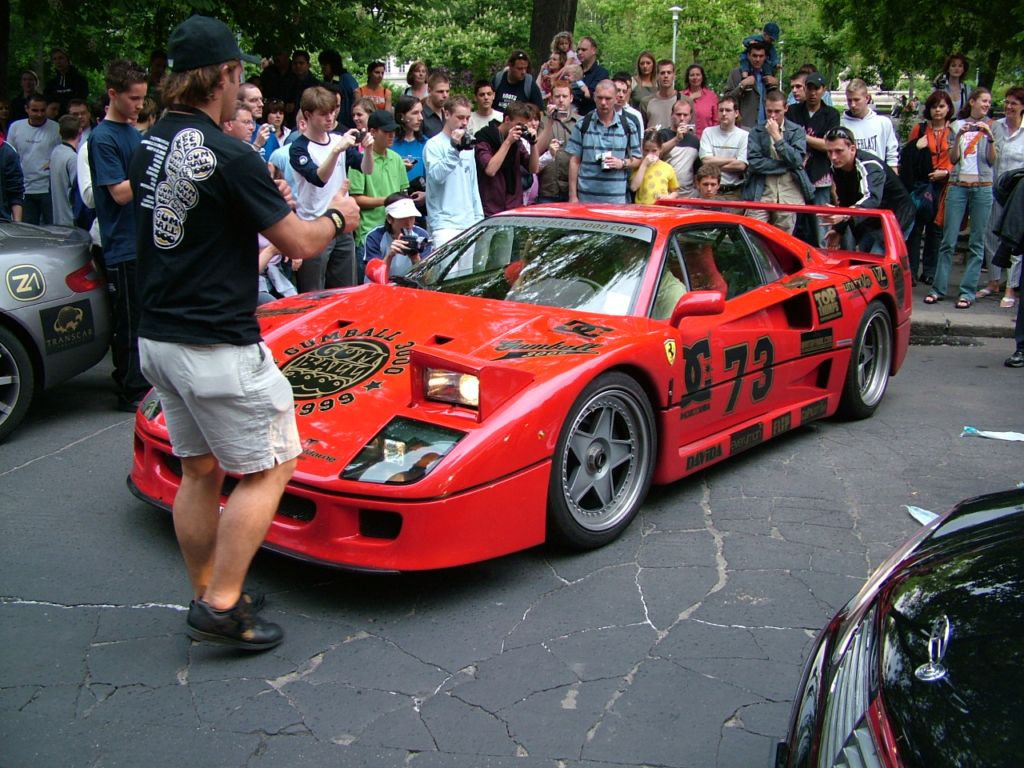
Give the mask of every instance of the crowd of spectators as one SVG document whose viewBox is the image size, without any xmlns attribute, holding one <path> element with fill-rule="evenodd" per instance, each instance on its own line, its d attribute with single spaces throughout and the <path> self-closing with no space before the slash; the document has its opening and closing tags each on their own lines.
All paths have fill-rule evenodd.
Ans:
<svg viewBox="0 0 1024 768">
<path fill-rule="evenodd" d="M 845 110 L 833 108 L 827 79 L 808 63 L 786 78 L 778 56 L 779 26 L 771 23 L 743 41 L 742 52 L 720 91 L 713 89 L 700 62 L 677 70 L 675 63 L 642 50 L 632 72 L 610 72 L 601 64 L 598 40 L 562 32 L 552 40 L 549 58 L 536 64 L 525 50 L 512 51 L 492 77 L 475 82 L 472 101 L 454 91 L 447 71 L 416 60 L 408 68 L 404 88 L 387 79 L 384 61 L 369 62 L 360 81 L 346 70 L 339 52 L 325 49 L 317 57 L 319 77 L 313 74 L 309 51 L 278 52 L 240 87 L 234 116 L 221 127 L 262 154 L 271 175 L 290 184 L 300 218 L 315 218 L 344 182 L 361 209 L 362 223 L 354 233 L 341 235 L 319 256 L 300 265 L 272 257 L 267 263 L 304 291 L 359 283 L 369 258 L 390 254 L 389 267 L 409 268 L 417 230 L 436 247 L 486 216 L 528 203 L 651 203 L 663 196 L 698 197 L 698 171 L 713 168 L 718 197 L 740 201 L 892 208 L 907 238 L 913 280 L 931 284 L 927 302 L 943 301 L 962 219 L 970 219 L 970 244 L 954 306 L 965 309 L 989 295 L 1008 308 L 1018 304 L 1020 256 L 1012 253 L 1008 268 L 992 264 L 1004 209 L 992 196 L 1000 175 L 1024 169 L 1021 117 L 1022 88 L 1009 88 L 998 106 L 989 90 L 967 84 L 968 61 L 960 53 L 947 57 L 902 146 L 892 115 L 876 112 L 867 83 L 856 78 L 845 84 Z M 52 50 L 53 77 L 43 83 L 31 69 L 21 73 L 19 94 L 1 104 L 0 217 L 35 223 L 90 224 L 81 171 L 92 171 L 96 162 L 73 161 L 88 151 L 95 116 L 102 119 L 111 97 L 90 103 L 87 82 L 62 48 Z M 751 211 L 747 213 L 813 244 L 879 250 L 881 242 L 870 218 L 860 222 L 789 212 Z M 160 83 L 167 69 L 167 54 L 155 50 L 150 59 L 140 117 L 127 121 L 143 131 L 162 109 Z M 407 220 L 411 204 L 419 213 L 404 239 L 393 223 Z M 106 191 L 96 204 L 102 243 Z M 1007 115 L 995 121 L 988 115 L 1000 105 Z M 279 295 L 268 281 L 267 298 Z"/>
</svg>

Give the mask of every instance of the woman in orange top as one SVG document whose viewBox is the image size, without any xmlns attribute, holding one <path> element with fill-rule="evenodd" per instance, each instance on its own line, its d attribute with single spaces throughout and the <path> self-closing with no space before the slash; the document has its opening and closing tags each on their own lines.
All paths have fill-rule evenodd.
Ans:
<svg viewBox="0 0 1024 768">
<path fill-rule="evenodd" d="M 931 182 L 934 203 L 937 208 L 953 168 L 949 155 L 949 144 L 951 137 L 951 122 L 955 117 L 952 100 L 945 90 L 936 90 L 927 99 L 923 110 L 925 121 L 914 125 L 908 141 L 916 141 L 919 150 L 927 150 L 931 160 L 931 172 L 927 175 Z M 908 241 L 908 247 L 912 281 L 917 279 L 919 262 L 921 266 L 921 282 L 931 284 L 935 273 L 937 256 L 942 236 L 942 224 L 936 224 L 933 215 L 925 219 L 919 216 Z M 923 253 L 921 248 L 923 239 Z"/>
<path fill-rule="evenodd" d="M 367 69 L 368 78 L 365 86 L 359 87 L 356 91 L 356 98 L 370 98 L 374 103 L 376 108 L 393 112 L 392 95 L 391 90 L 383 85 L 383 81 L 385 73 L 385 63 L 378 61 L 370 63 Z"/>
</svg>

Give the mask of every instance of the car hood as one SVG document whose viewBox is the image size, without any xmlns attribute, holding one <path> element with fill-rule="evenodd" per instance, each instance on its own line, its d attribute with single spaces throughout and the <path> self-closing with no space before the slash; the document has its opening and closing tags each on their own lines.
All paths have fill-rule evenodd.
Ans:
<svg viewBox="0 0 1024 768">
<path fill-rule="evenodd" d="M 364 445 L 397 414 L 470 432 L 491 431 L 513 416 L 501 412 L 529 389 L 534 409 L 544 400 L 543 386 L 589 365 L 602 364 L 599 358 L 634 342 L 637 332 L 657 330 L 648 319 L 615 317 L 390 286 L 366 285 L 357 288 L 302 295 L 262 307 L 259 312 L 264 338 L 293 389 L 305 455 L 298 471 L 315 475 L 324 480 L 336 475 Z M 481 374 L 481 397 L 501 389 L 506 406 L 491 408 L 478 419 L 446 408 L 425 408 L 415 404 L 411 370 L 420 361 L 464 371 L 488 370 L 487 381 Z M 515 418 L 525 418 L 522 406 Z"/>
<path fill-rule="evenodd" d="M 928 537 L 914 563 L 900 572 L 882 594 L 880 616 L 882 637 L 881 684 L 883 700 L 906 765 L 1004 765 L 1008 755 L 1024 755 L 1024 730 L 1011 724 L 1020 721 L 1019 709 L 1024 682 L 1024 573 L 1021 554 L 1024 543 L 1024 509 L 1019 491 L 1014 505 L 997 512 L 977 506 L 972 512 L 951 515 Z M 983 522 L 969 520 L 972 514 Z"/>
</svg>

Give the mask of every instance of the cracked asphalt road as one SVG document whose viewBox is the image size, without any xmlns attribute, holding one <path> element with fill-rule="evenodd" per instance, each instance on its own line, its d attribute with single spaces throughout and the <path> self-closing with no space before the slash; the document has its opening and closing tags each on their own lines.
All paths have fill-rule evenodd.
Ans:
<svg viewBox="0 0 1024 768">
<path fill-rule="evenodd" d="M 627 534 L 607 548 L 581 555 L 544 547 L 491 562 L 440 572 L 381 577 L 332 571 L 263 553 L 257 557 L 249 583 L 268 594 L 267 614 L 286 628 L 286 642 L 273 652 L 250 656 L 189 642 L 183 632 L 187 588 L 169 519 L 134 499 L 124 487 L 131 444 L 131 420 L 112 411 L 103 367 L 45 396 L 28 424 L 0 449 L 3 537 L 0 544 L 0 760 L 2 766 L 382 766 L 445 767 L 770 766 L 775 741 L 783 734 L 804 657 L 816 631 L 853 594 L 874 567 L 917 526 L 900 504 L 942 511 L 959 499 L 1023 481 L 1020 444 L 958 437 L 963 425 L 1024 431 L 1019 407 L 1022 373 L 1002 368 L 1005 342 L 976 347 L 915 347 L 875 418 L 858 423 L 822 422 L 789 434 L 674 486 L 655 489 Z"/>
</svg>

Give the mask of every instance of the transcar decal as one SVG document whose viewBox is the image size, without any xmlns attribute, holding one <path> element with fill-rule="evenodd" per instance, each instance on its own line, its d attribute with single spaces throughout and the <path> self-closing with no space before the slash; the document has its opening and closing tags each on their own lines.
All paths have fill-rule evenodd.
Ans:
<svg viewBox="0 0 1024 768">
<path fill-rule="evenodd" d="M 789 412 L 773 419 L 771 425 L 771 437 L 776 437 L 788 431 L 792 428 L 792 416 Z"/>
<path fill-rule="evenodd" d="M 275 307 L 257 308 L 256 315 L 258 318 L 265 317 L 270 317 L 283 316 L 303 313 L 318 306 L 315 302 L 305 304 L 280 307 Z"/>
<path fill-rule="evenodd" d="M 612 327 L 591 324 L 581 320 L 571 320 L 563 324 L 555 326 L 553 330 L 560 332 L 577 335 L 585 338 L 592 339 L 600 338 L 602 334 L 608 333 L 614 330 Z"/>
<path fill-rule="evenodd" d="M 730 454 L 734 454 L 748 449 L 764 441 L 764 432 L 762 424 L 756 424 L 733 434 L 730 439 Z"/>
<path fill-rule="evenodd" d="M 93 342 L 95 338 L 95 331 L 91 306 L 88 299 L 73 303 L 40 311 L 40 318 L 46 355 L 58 353 Z"/>
<path fill-rule="evenodd" d="M 867 273 L 862 273 L 855 279 L 844 282 L 842 285 L 843 290 L 848 293 L 854 293 L 861 289 L 867 290 L 872 288 L 873 285 L 871 279 Z"/>
<path fill-rule="evenodd" d="M 906 290 L 905 281 L 903 270 L 899 264 L 892 264 L 892 271 L 893 286 L 896 294 L 897 302 L 900 306 L 904 303 Z"/>
<path fill-rule="evenodd" d="M 818 314 L 819 322 L 823 323 L 831 321 L 842 317 L 843 313 L 836 287 L 830 286 L 813 292 L 813 296 L 816 306 Z"/>
<path fill-rule="evenodd" d="M 336 463 L 337 458 L 323 453 L 316 450 L 313 446 L 319 442 L 316 438 L 308 438 L 302 441 L 303 450 L 298 458 L 301 460 L 308 458 L 317 459 L 331 464 Z"/>
<path fill-rule="evenodd" d="M 664 348 L 667 361 L 670 366 L 674 365 L 677 354 L 677 347 L 675 339 L 666 339 L 664 342 Z"/>
<path fill-rule="evenodd" d="M 810 355 L 831 350 L 833 347 L 833 330 L 830 328 L 814 331 L 801 333 L 800 341 L 801 339 L 800 355 Z"/>
<path fill-rule="evenodd" d="M 888 274 L 886 272 L 883 266 L 878 265 L 870 267 L 872 273 L 873 273 L 878 284 L 883 289 L 888 288 L 889 282 Z"/>
<path fill-rule="evenodd" d="M 382 382 L 379 376 L 395 376 L 403 373 L 408 365 L 413 342 L 394 343 L 401 333 L 386 328 L 351 328 L 306 340 L 283 351 L 284 355 L 294 355 L 280 369 L 292 386 L 294 398 L 299 401 L 321 399 L 318 403 L 306 402 L 296 408 L 299 416 L 330 411 L 337 405 L 348 405 L 356 399 L 356 393 L 349 391 L 362 385 L 362 391 L 366 392 L 381 388 Z"/>
<path fill-rule="evenodd" d="M 689 456 L 686 461 L 686 469 L 691 470 L 699 468 L 709 462 L 722 457 L 722 449 L 721 445 L 715 445 L 697 453 Z"/>
<path fill-rule="evenodd" d="M 822 399 L 802 407 L 800 415 L 801 424 L 805 424 L 811 421 L 824 417 L 827 411 L 827 398 Z"/>
<path fill-rule="evenodd" d="M 599 354 L 596 350 L 604 345 L 595 343 L 567 344 L 562 342 L 548 343 L 528 343 L 521 340 L 500 341 L 494 351 L 507 353 L 493 359 L 497 360 L 555 356 L 576 354 L 593 355 Z"/>
<path fill-rule="evenodd" d="M 6 277 L 6 284 L 8 292 L 15 300 L 26 302 L 35 300 L 43 296 L 46 290 L 45 279 L 41 271 L 33 265 L 17 265 L 7 270 Z"/>
</svg>

